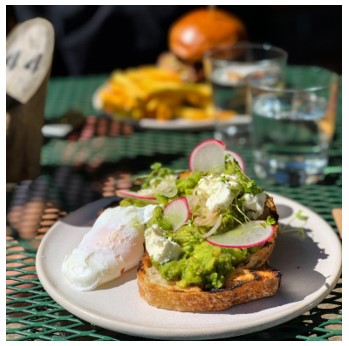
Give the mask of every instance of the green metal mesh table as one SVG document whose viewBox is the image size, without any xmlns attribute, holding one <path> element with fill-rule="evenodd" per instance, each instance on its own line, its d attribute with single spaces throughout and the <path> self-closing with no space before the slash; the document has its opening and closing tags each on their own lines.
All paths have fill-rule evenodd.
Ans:
<svg viewBox="0 0 349 346">
<path fill-rule="evenodd" d="M 7 340 L 63 340 L 143 340 L 143 339 L 110 331 L 88 323 L 69 313 L 58 304 L 46 293 L 36 275 L 35 266 L 35 257 L 37 246 L 51 225 L 65 214 L 102 197 L 112 195 L 116 188 L 129 186 L 132 175 L 146 172 L 153 161 L 160 161 L 172 168 L 186 168 L 188 155 L 194 146 L 203 140 L 213 136 L 210 130 L 191 132 L 140 130 L 107 118 L 95 111 L 92 106 L 91 97 L 96 88 L 105 81 L 106 76 L 90 76 L 77 78 L 58 78 L 50 80 L 45 114 L 48 121 L 74 109 L 84 114 L 87 125 L 76 134 L 64 139 L 50 139 L 43 144 L 41 160 L 42 168 L 40 176 L 33 181 L 20 182 L 7 193 L 7 240 L 6 244 L 7 272 Z M 330 150 L 330 159 L 326 177 L 321 183 L 300 187 L 279 186 L 266 183 L 253 175 L 251 152 L 245 149 L 240 152 L 247 164 L 247 173 L 266 189 L 302 203 L 320 215 L 338 232 L 332 213 L 332 209 L 341 208 L 342 180 L 341 168 L 342 164 L 342 124 L 340 99 L 336 127 L 336 134 Z M 334 289 L 319 305 L 302 315 L 288 322 L 263 331 L 226 340 L 342 340 L 342 291 L 340 279 Z M 29 240 L 20 238 L 20 229 L 31 226 L 35 233 L 35 237 Z"/>
</svg>

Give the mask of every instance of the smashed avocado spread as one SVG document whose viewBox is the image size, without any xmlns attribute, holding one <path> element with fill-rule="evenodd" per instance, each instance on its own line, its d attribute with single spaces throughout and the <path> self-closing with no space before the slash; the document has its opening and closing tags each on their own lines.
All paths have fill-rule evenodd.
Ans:
<svg viewBox="0 0 349 346">
<path fill-rule="evenodd" d="M 225 167 L 223 171 L 199 172 L 186 172 L 178 173 L 157 163 L 153 165 L 151 173 L 141 179 L 141 187 L 138 193 L 152 191 L 155 198 L 153 202 L 158 204 L 147 224 L 147 230 L 145 234 L 145 244 L 153 263 L 157 268 L 165 280 L 176 281 L 177 285 L 183 288 L 192 285 L 199 286 L 205 290 L 224 288 L 226 276 L 241 263 L 246 263 L 258 247 L 246 248 L 229 248 L 212 245 L 205 239 L 210 232 L 216 234 L 223 233 L 231 230 L 243 223 L 260 217 L 263 213 L 265 201 L 267 197 L 266 193 L 244 174 L 234 158 L 225 155 Z M 173 231 L 173 223 L 165 214 L 164 210 L 169 203 L 181 197 L 185 197 L 188 203 L 189 216 L 179 228 Z M 133 205 L 144 206 L 150 201 L 130 197 L 123 199 L 119 205 L 124 206 Z M 175 246 L 176 252 L 172 251 Z M 157 233 L 152 232 L 154 228 Z"/>
</svg>

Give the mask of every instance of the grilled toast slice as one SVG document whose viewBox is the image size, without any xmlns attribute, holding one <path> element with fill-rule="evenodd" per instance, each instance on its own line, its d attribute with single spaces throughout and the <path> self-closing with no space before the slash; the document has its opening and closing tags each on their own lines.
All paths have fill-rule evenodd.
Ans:
<svg viewBox="0 0 349 346">
<path fill-rule="evenodd" d="M 281 274 L 278 270 L 268 269 L 253 270 L 251 269 L 238 269 L 228 278 L 224 289 L 220 289 L 209 291 L 204 291 L 199 287 L 194 286 L 183 288 L 178 287 L 175 282 L 169 282 L 163 279 L 157 269 L 152 264 L 149 256 L 146 252 L 141 262 L 137 272 L 138 286 L 141 297 L 151 305 L 160 308 L 170 310 L 198 312 L 225 310 L 235 305 L 274 295 L 280 286 Z"/>
<path fill-rule="evenodd" d="M 270 256 L 273 251 L 278 230 L 278 225 L 276 225 L 274 234 L 272 238 L 262 246 L 250 257 L 247 263 L 243 263 L 240 267 L 233 271 L 226 279 L 225 288 L 206 291 L 197 286 L 191 286 L 184 288 L 179 287 L 176 282 L 164 280 L 155 266 L 153 265 L 149 255 L 146 251 L 137 270 L 137 278 L 140 296 L 151 305 L 160 308 L 169 310 L 186 311 L 196 312 L 225 310 L 235 305 L 274 295 L 277 291 L 281 282 L 281 273 L 277 270 L 267 267 L 267 263 Z M 262 219 L 266 219 L 270 214 L 276 221 L 278 217 L 275 206 L 271 197 L 266 200 L 265 209 Z"/>
</svg>

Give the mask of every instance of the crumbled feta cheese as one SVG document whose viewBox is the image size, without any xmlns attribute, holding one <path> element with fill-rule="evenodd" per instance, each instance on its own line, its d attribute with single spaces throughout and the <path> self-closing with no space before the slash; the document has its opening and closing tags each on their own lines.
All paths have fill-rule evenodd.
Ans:
<svg viewBox="0 0 349 346">
<path fill-rule="evenodd" d="M 222 209 L 226 207 L 232 203 L 234 197 L 231 191 L 227 185 L 222 182 L 218 182 L 210 188 L 209 192 L 209 196 L 206 202 L 206 206 L 210 211 L 214 212 L 220 209 Z"/>
<path fill-rule="evenodd" d="M 157 225 L 154 225 L 145 230 L 145 245 L 148 252 L 151 258 L 161 264 L 165 263 L 169 261 L 178 259 L 181 253 L 182 253 L 182 249 L 179 244 L 167 238 L 165 231 Z"/>
<path fill-rule="evenodd" d="M 252 219 L 256 219 L 263 214 L 266 198 L 267 197 L 265 192 L 262 192 L 256 195 L 255 195 L 247 193 L 243 195 L 243 208 L 246 212 L 248 217 Z"/>
<path fill-rule="evenodd" d="M 228 207 L 236 196 L 239 189 L 239 185 L 234 176 L 230 176 L 223 174 L 217 177 L 214 177 L 211 175 L 201 178 L 198 184 L 198 193 L 207 196 L 206 205 L 207 209 L 212 212 Z"/>
<path fill-rule="evenodd" d="M 221 176 L 222 180 L 224 180 L 226 184 L 227 184 L 229 188 L 235 191 L 237 195 L 241 188 L 241 186 L 238 181 L 236 176 L 232 175 L 222 174 Z"/>
</svg>

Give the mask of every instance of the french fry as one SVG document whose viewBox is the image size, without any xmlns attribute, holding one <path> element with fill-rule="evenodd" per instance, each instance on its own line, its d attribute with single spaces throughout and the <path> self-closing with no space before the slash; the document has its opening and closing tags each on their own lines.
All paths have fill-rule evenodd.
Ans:
<svg viewBox="0 0 349 346">
<path fill-rule="evenodd" d="M 169 120 L 177 118 L 182 118 L 190 120 L 205 119 L 212 117 L 212 112 L 209 111 L 211 104 L 211 89 L 209 85 L 204 83 L 188 83 L 182 82 L 180 76 L 177 72 L 165 70 L 157 67 L 149 66 L 142 67 L 113 72 L 107 83 L 99 92 L 99 97 L 103 108 L 106 112 L 120 116 L 124 116 L 136 119 L 145 118 L 152 118 L 160 120 Z"/>
<path fill-rule="evenodd" d="M 187 107 L 180 107 L 176 112 L 176 117 L 179 118 L 195 121 L 196 120 L 202 120 L 211 119 L 212 117 L 212 113 L 209 108 L 205 108 L 199 109 L 201 108 Z"/>
</svg>

